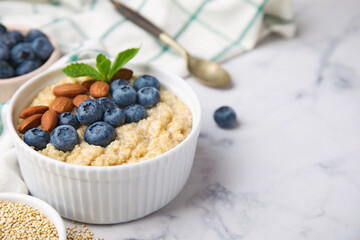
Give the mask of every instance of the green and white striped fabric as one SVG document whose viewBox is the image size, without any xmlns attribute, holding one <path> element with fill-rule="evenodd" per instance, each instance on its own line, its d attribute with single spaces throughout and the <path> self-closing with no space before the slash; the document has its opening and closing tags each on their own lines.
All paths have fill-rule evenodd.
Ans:
<svg viewBox="0 0 360 240">
<path fill-rule="evenodd" d="M 191 53 L 200 57 L 221 62 L 253 48 L 260 39 L 272 32 L 276 32 L 286 37 L 292 37 L 294 32 L 292 0 L 137 0 L 122 0 L 130 7 L 138 11 L 172 36 Z M 92 57 L 99 52 L 104 52 L 112 56 L 127 48 L 141 46 L 141 50 L 134 61 L 154 63 L 182 76 L 187 76 L 186 66 L 181 56 L 120 15 L 108 0 L 44 0 L 12 1 L 0 0 L 0 22 L 10 25 L 27 25 L 31 27 L 38 28 L 55 38 L 65 56 L 59 61 L 62 63 Z"/>
</svg>

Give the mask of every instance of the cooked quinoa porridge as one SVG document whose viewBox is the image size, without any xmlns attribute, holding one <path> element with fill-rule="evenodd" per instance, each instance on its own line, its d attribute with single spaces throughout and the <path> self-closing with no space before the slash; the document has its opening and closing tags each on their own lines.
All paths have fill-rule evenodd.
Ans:
<svg viewBox="0 0 360 240">
<path fill-rule="evenodd" d="M 116 135 L 116 139 L 104 148 L 104 147 L 88 144 L 84 139 L 84 135 L 85 131 L 88 126 L 82 125 L 77 130 L 79 137 L 79 142 L 72 151 L 65 152 L 57 150 L 51 143 L 48 143 L 45 148 L 39 151 L 42 154 L 60 161 L 81 165 L 98 166 L 107 166 L 125 164 L 138 162 L 155 157 L 168 151 L 173 148 L 185 139 L 191 131 L 192 125 L 192 114 L 188 107 L 174 94 L 167 90 L 160 89 L 161 99 L 159 103 L 155 106 L 146 110 L 147 114 L 146 118 L 136 123 L 128 123 L 119 127 L 115 128 Z M 33 101 L 30 106 L 43 105 L 50 105 L 56 97 L 53 92 L 53 88 L 58 85 L 66 83 L 75 83 L 79 84 L 87 78 L 71 78 L 67 77 L 54 84 L 49 86 L 40 91 Z M 74 107 L 72 112 L 76 113 L 76 107 Z"/>
</svg>

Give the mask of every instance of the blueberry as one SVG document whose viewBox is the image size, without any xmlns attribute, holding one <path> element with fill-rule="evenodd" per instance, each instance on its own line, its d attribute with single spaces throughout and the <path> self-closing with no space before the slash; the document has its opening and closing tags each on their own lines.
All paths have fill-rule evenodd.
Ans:
<svg viewBox="0 0 360 240">
<path fill-rule="evenodd" d="M 13 31 L 8 32 L 9 36 L 15 39 L 17 43 L 23 42 L 24 38 L 24 36 L 18 31 L 15 30 Z"/>
<path fill-rule="evenodd" d="M 36 55 L 32 48 L 31 44 L 29 43 L 19 43 L 12 48 L 10 52 L 11 56 L 11 58 L 16 64 L 20 64 L 26 60 L 34 60 L 36 57 Z"/>
<path fill-rule="evenodd" d="M 114 127 L 117 127 L 123 125 L 125 121 L 125 115 L 123 111 L 119 108 L 109 108 L 104 114 L 104 121 L 110 124 Z"/>
<path fill-rule="evenodd" d="M 7 32 L 7 28 L 2 24 L 0 22 L 0 35 Z"/>
<path fill-rule="evenodd" d="M 219 108 L 214 112 L 214 119 L 215 121 L 218 125 L 219 126 L 223 128 L 228 128 L 230 127 L 235 123 L 236 119 L 236 114 L 234 110 L 230 107 L 226 106 L 223 106 Z"/>
<path fill-rule="evenodd" d="M 20 42 L 17 37 L 16 35 L 12 34 L 9 33 L 11 32 L 6 32 L 8 33 L 5 33 L 1 35 L 0 36 L 0 43 L 4 44 L 5 45 L 10 49 L 11 48 Z"/>
<path fill-rule="evenodd" d="M 35 147 L 35 150 L 40 150 L 44 149 L 49 142 L 50 142 L 50 138 L 49 133 L 39 128 L 32 128 L 24 133 L 24 140 L 27 145 Z"/>
<path fill-rule="evenodd" d="M 104 112 L 109 109 L 112 108 L 117 108 L 116 104 L 112 99 L 105 97 L 100 97 L 102 98 L 98 98 L 97 100 L 101 106 L 103 111 Z"/>
<path fill-rule="evenodd" d="M 114 91 L 112 94 L 113 100 L 121 107 L 125 107 L 134 104 L 136 101 L 136 93 L 135 89 L 131 86 L 127 85 L 123 85 L 118 88 L 114 90 Z"/>
<path fill-rule="evenodd" d="M 7 78 L 9 78 L 14 77 L 15 73 L 14 69 L 13 68 L 7 61 L 1 60 L 0 61 L 0 79 Z"/>
<path fill-rule="evenodd" d="M 141 88 L 137 93 L 137 95 L 138 103 L 146 108 L 152 107 L 156 105 L 160 100 L 160 93 L 156 88 L 152 87 L 143 87 L 145 88 Z"/>
<path fill-rule="evenodd" d="M 153 76 L 149 75 L 143 75 L 135 79 L 134 86 L 137 92 L 140 89 L 144 87 L 153 87 L 159 90 L 160 88 L 160 84 L 158 80 L 158 79 Z"/>
<path fill-rule="evenodd" d="M 58 126 L 63 125 L 70 125 L 74 127 L 76 129 L 80 127 L 80 123 L 76 115 L 77 114 L 75 114 L 71 112 L 64 112 L 59 115 L 57 124 Z"/>
<path fill-rule="evenodd" d="M 40 37 L 45 37 L 46 39 L 46 35 L 39 30 L 35 29 L 31 29 L 33 30 L 30 30 L 26 36 L 25 35 L 24 42 L 31 42 L 37 38 Z"/>
<path fill-rule="evenodd" d="M 48 39 L 44 37 L 37 37 L 32 43 L 32 47 L 34 51 L 38 57 L 44 60 L 47 60 L 50 56 L 54 49 L 52 45 Z"/>
<path fill-rule="evenodd" d="M 91 99 L 87 99 L 81 103 L 77 109 L 77 115 L 79 122 L 85 125 L 90 125 L 95 122 L 100 121 L 103 119 L 103 111 L 101 105 L 95 100 Z"/>
<path fill-rule="evenodd" d="M 126 107 L 124 110 L 125 116 L 125 120 L 127 123 L 136 122 L 137 122 L 147 117 L 146 109 L 141 105 L 137 104 Z"/>
<path fill-rule="evenodd" d="M 110 85 L 110 91 L 112 92 L 116 89 L 123 85 L 127 85 L 131 86 L 131 83 L 128 81 L 120 79 L 117 79 L 113 81 Z"/>
<path fill-rule="evenodd" d="M 64 152 L 68 151 L 72 151 L 75 146 L 79 141 L 79 137 L 77 132 L 75 128 L 73 126 L 69 125 L 62 125 L 56 127 L 51 134 L 50 139 L 51 143 L 55 146 L 56 149 Z"/>
<path fill-rule="evenodd" d="M 115 140 L 116 136 L 115 129 L 109 124 L 105 122 L 95 122 L 87 128 L 84 134 L 84 140 L 88 143 L 92 145 L 95 145 L 105 147 Z"/>
<path fill-rule="evenodd" d="M 10 58 L 10 53 L 9 48 L 5 45 L 1 43 L 0 44 L 0 60 L 9 60 Z"/>
<path fill-rule="evenodd" d="M 33 60 L 26 60 L 19 65 L 16 69 L 16 75 L 20 76 L 33 71 L 42 65 L 42 64 L 41 60 L 37 59 Z"/>
</svg>

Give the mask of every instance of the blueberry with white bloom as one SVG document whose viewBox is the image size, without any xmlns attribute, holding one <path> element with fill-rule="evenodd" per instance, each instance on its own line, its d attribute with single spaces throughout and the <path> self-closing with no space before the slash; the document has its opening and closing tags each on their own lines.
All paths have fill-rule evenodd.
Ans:
<svg viewBox="0 0 360 240">
<path fill-rule="evenodd" d="M 0 22 L 0 35 L 7 32 L 7 28 L 2 24 Z"/>
<path fill-rule="evenodd" d="M 121 107 L 125 107 L 134 104 L 136 101 L 136 93 L 135 89 L 131 86 L 127 85 L 123 85 L 113 91 L 112 94 L 113 99 L 117 105 L 118 104 Z"/>
<path fill-rule="evenodd" d="M 152 87 L 143 87 L 145 88 L 141 88 L 137 93 L 137 97 L 139 105 L 140 104 L 146 108 L 149 108 L 154 106 L 159 102 L 161 97 L 160 94 L 160 93 L 156 88 Z"/>
<path fill-rule="evenodd" d="M 100 121 L 103 119 L 103 111 L 101 105 L 95 100 L 91 99 L 87 99 L 80 104 L 77 109 L 77 117 L 80 123 L 81 123 L 85 125 L 90 125 L 95 122 Z"/>
<path fill-rule="evenodd" d="M 1 43 L 0 44 L 0 60 L 9 60 L 10 58 L 10 53 L 9 48 L 5 45 Z"/>
<path fill-rule="evenodd" d="M 126 123 L 138 122 L 139 121 L 147 117 L 146 108 L 145 110 L 144 106 L 137 104 L 126 107 L 124 110 Z"/>
<path fill-rule="evenodd" d="M 134 87 L 136 90 L 137 91 L 144 87 L 153 87 L 159 90 L 160 88 L 160 84 L 157 78 L 153 76 L 149 75 L 143 75 L 135 79 L 134 83 Z"/>
<path fill-rule="evenodd" d="M 119 108 L 109 108 L 104 114 L 104 121 L 110 124 L 115 128 L 120 126 L 124 124 L 125 120 L 125 115 L 123 111 Z"/>
<path fill-rule="evenodd" d="M 116 133 L 114 127 L 109 124 L 105 122 L 99 121 L 101 122 L 96 122 L 89 126 L 86 130 L 84 134 L 84 140 L 88 143 L 92 145 L 96 145 L 98 146 L 105 147 L 115 140 L 116 136 Z"/>
<path fill-rule="evenodd" d="M 70 125 L 77 129 L 80 127 L 80 123 L 76 115 L 77 114 L 75 114 L 71 112 L 64 112 L 59 115 L 57 124 L 58 126 L 63 125 Z"/>
<path fill-rule="evenodd" d="M 45 37 L 46 39 L 46 35 L 39 30 L 35 29 L 31 29 L 25 37 L 24 40 L 24 42 L 31 42 L 37 38 L 40 37 Z"/>
<path fill-rule="evenodd" d="M 33 59 L 35 60 L 26 60 L 16 67 L 16 75 L 20 76 L 28 73 L 33 71 L 42 65 L 42 64 L 41 60 L 37 59 Z"/>
<path fill-rule="evenodd" d="M 30 43 L 23 43 L 23 42 L 16 45 L 12 48 L 10 52 L 12 61 L 17 64 L 20 64 L 26 60 L 32 60 L 36 59 L 36 55 L 32 48 L 32 47 Z"/>
<path fill-rule="evenodd" d="M 44 149 L 49 142 L 50 142 L 50 138 L 49 133 L 39 128 L 32 128 L 25 132 L 24 136 L 24 140 L 27 145 L 32 146 L 38 151 Z"/>
<path fill-rule="evenodd" d="M 109 109 L 112 108 L 117 108 L 116 103 L 111 99 L 107 97 L 102 97 L 100 98 L 99 98 L 95 101 L 98 101 L 102 108 L 103 112 L 104 112 Z"/>
<path fill-rule="evenodd" d="M 15 71 L 11 65 L 6 61 L 2 60 L 0 60 L 0 79 L 9 78 L 14 77 L 15 75 Z"/>
<path fill-rule="evenodd" d="M 78 134 L 76 130 L 73 126 L 69 125 L 62 125 L 57 127 L 56 127 L 51 134 L 50 139 L 51 143 L 53 144 L 56 149 L 64 152 L 68 151 L 72 151 L 75 146 L 79 142 L 79 138 Z"/>
<path fill-rule="evenodd" d="M 223 128 L 228 128 L 234 125 L 234 124 L 236 120 L 236 114 L 234 110 L 230 107 L 226 106 L 223 106 L 219 108 L 214 112 L 214 119 L 215 121 L 218 125 L 219 126 Z"/>
<path fill-rule="evenodd" d="M 52 53 L 54 49 L 52 45 L 48 39 L 44 37 L 37 37 L 32 43 L 32 47 L 35 53 L 39 58 L 43 60 L 47 60 L 50 56 Z"/>
<path fill-rule="evenodd" d="M 131 83 L 128 81 L 120 79 L 117 79 L 113 81 L 110 85 L 110 91 L 112 92 L 116 89 L 123 85 L 127 85 L 131 86 Z"/>
</svg>

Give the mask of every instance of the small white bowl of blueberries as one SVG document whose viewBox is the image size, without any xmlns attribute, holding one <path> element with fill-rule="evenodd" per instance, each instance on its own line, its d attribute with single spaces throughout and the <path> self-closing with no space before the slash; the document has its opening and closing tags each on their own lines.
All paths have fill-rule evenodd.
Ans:
<svg viewBox="0 0 360 240">
<path fill-rule="evenodd" d="M 25 82 L 34 76 L 45 70 L 53 64 L 60 56 L 60 51 L 55 41 L 40 30 L 26 27 L 14 26 L 6 26 L 0 23 L 0 102 L 10 99 L 14 92 Z"/>
</svg>

